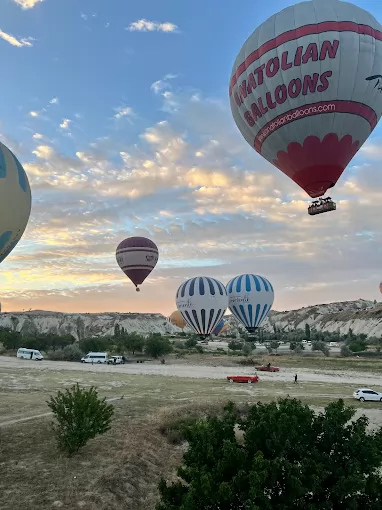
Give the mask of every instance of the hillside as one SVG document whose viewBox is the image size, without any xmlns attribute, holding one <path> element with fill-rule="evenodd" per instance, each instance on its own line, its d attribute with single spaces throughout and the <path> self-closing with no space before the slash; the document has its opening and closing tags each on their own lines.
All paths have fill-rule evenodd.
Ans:
<svg viewBox="0 0 382 510">
<path fill-rule="evenodd" d="M 19 331 L 26 336 L 32 336 L 38 333 L 72 334 L 77 340 L 88 337 L 105 336 L 112 335 L 117 324 L 128 332 L 135 332 L 144 335 L 154 332 L 165 334 L 174 334 L 179 333 L 180 329 L 170 324 L 165 316 L 160 314 L 108 313 L 95 314 L 89 313 L 65 313 L 37 310 L 25 312 L 9 312 L 0 314 L 0 327 L 5 327 L 15 331 Z M 346 334 L 351 328 L 355 334 L 365 333 L 369 336 L 382 337 L 382 305 L 360 299 L 355 301 L 322 304 L 283 312 L 273 311 L 264 324 L 264 329 L 269 332 L 273 332 L 275 325 L 278 330 L 288 331 L 305 328 L 305 324 L 309 324 L 311 328 L 316 330 Z M 229 332 L 237 336 L 242 328 L 233 316 L 225 316 L 231 326 Z"/>
</svg>

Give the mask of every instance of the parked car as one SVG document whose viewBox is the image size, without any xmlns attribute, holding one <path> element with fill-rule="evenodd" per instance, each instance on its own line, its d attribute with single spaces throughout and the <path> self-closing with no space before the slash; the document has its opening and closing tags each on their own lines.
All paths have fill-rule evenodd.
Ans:
<svg viewBox="0 0 382 510">
<path fill-rule="evenodd" d="M 44 358 L 39 350 L 26 348 L 19 348 L 17 352 L 17 358 L 34 360 L 39 361 L 43 360 Z"/>
<path fill-rule="evenodd" d="M 367 388 L 360 388 L 362 389 L 357 389 L 353 394 L 353 398 L 358 400 L 362 402 L 367 401 L 378 401 L 382 402 L 382 393 L 374 391 L 374 390 Z"/>
<path fill-rule="evenodd" d="M 112 356 L 107 360 L 107 364 L 124 364 L 125 362 L 126 361 L 124 356 Z"/>
<path fill-rule="evenodd" d="M 268 365 L 264 365 L 256 367 L 255 366 L 256 370 L 262 371 L 275 372 L 279 372 L 280 370 L 280 368 L 269 364 Z"/>
<path fill-rule="evenodd" d="M 235 383 L 233 382 L 240 383 L 249 383 L 247 384 L 255 383 L 259 381 L 259 379 L 257 375 L 253 376 L 249 375 L 243 375 L 241 376 L 227 376 L 227 380 L 231 383 Z"/>
</svg>

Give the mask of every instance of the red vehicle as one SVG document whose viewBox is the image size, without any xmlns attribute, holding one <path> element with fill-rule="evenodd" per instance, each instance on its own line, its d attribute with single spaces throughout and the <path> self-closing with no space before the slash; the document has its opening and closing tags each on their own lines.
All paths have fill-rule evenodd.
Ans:
<svg viewBox="0 0 382 510">
<path fill-rule="evenodd" d="M 235 382 L 238 383 L 249 383 L 249 384 L 258 382 L 260 380 L 259 379 L 257 375 L 253 376 L 249 375 L 243 375 L 239 376 L 227 376 L 227 380 L 231 383 Z"/>
<path fill-rule="evenodd" d="M 269 365 L 263 365 L 261 366 L 256 367 L 256 370 L 260 371 L 275 372 L 279 372 L 281 368 Z"/>
</svg>

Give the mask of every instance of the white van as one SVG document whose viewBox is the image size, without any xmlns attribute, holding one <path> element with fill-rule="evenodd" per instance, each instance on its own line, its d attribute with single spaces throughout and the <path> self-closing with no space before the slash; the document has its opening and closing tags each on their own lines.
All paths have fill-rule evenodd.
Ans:
<svg viewBox="0 0 382 510">
<path fill-rule="evenodd" d="M 107 353 L 103 352 L 89 352 L 87 355 L 82 358 L 81 357 L 81 362 L 84 363 L 106 363 L 107 361 Z"/>
<path fill-rule="evenodd" d="M 40 361 L 44 359 L 42 355 L 39 350 L 33 349 L 23 348 L 19 348 L 17 352 L 17 358 L 26 359 L 36 360 Z"/>
</svg>

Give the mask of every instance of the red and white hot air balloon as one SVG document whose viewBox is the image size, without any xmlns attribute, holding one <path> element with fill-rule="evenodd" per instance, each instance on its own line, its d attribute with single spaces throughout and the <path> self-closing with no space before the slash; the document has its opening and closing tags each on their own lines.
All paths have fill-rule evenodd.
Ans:
<svg viewBox="0 0 382 510">
<path fill-rule="evenodd" d="M 144 237 L 131 237 L 122 241 L 118 246 L 116 252 L 116 259 L 121 269 L 136 287 L 136 291 L 140 291 L 137 285 L 141 285 L 147 277 L 152 271 L 156 265 L 159 257 L 158 249 L 155 243 L 149 239 Z"/>
<path fill-rule="evenodd" d="M 261 155 L 294 181 L 314 199 L 322 196 L 335 185 L 346 167 L 377 125 L 382 113 L 382 27 L 370 13 L 350 3 L 337 0 L 314 0 L 302 2 L 287 8 L 272 16 L 254 31 L 244 44 L 234 63 L 229 90 L 232 113 L 236 124 L 245 139 Z M 309 209 L 309 214 L 316 214 L 335 209 L 335 203 L 329 198 L 314 202 Z"/>
</svg>

